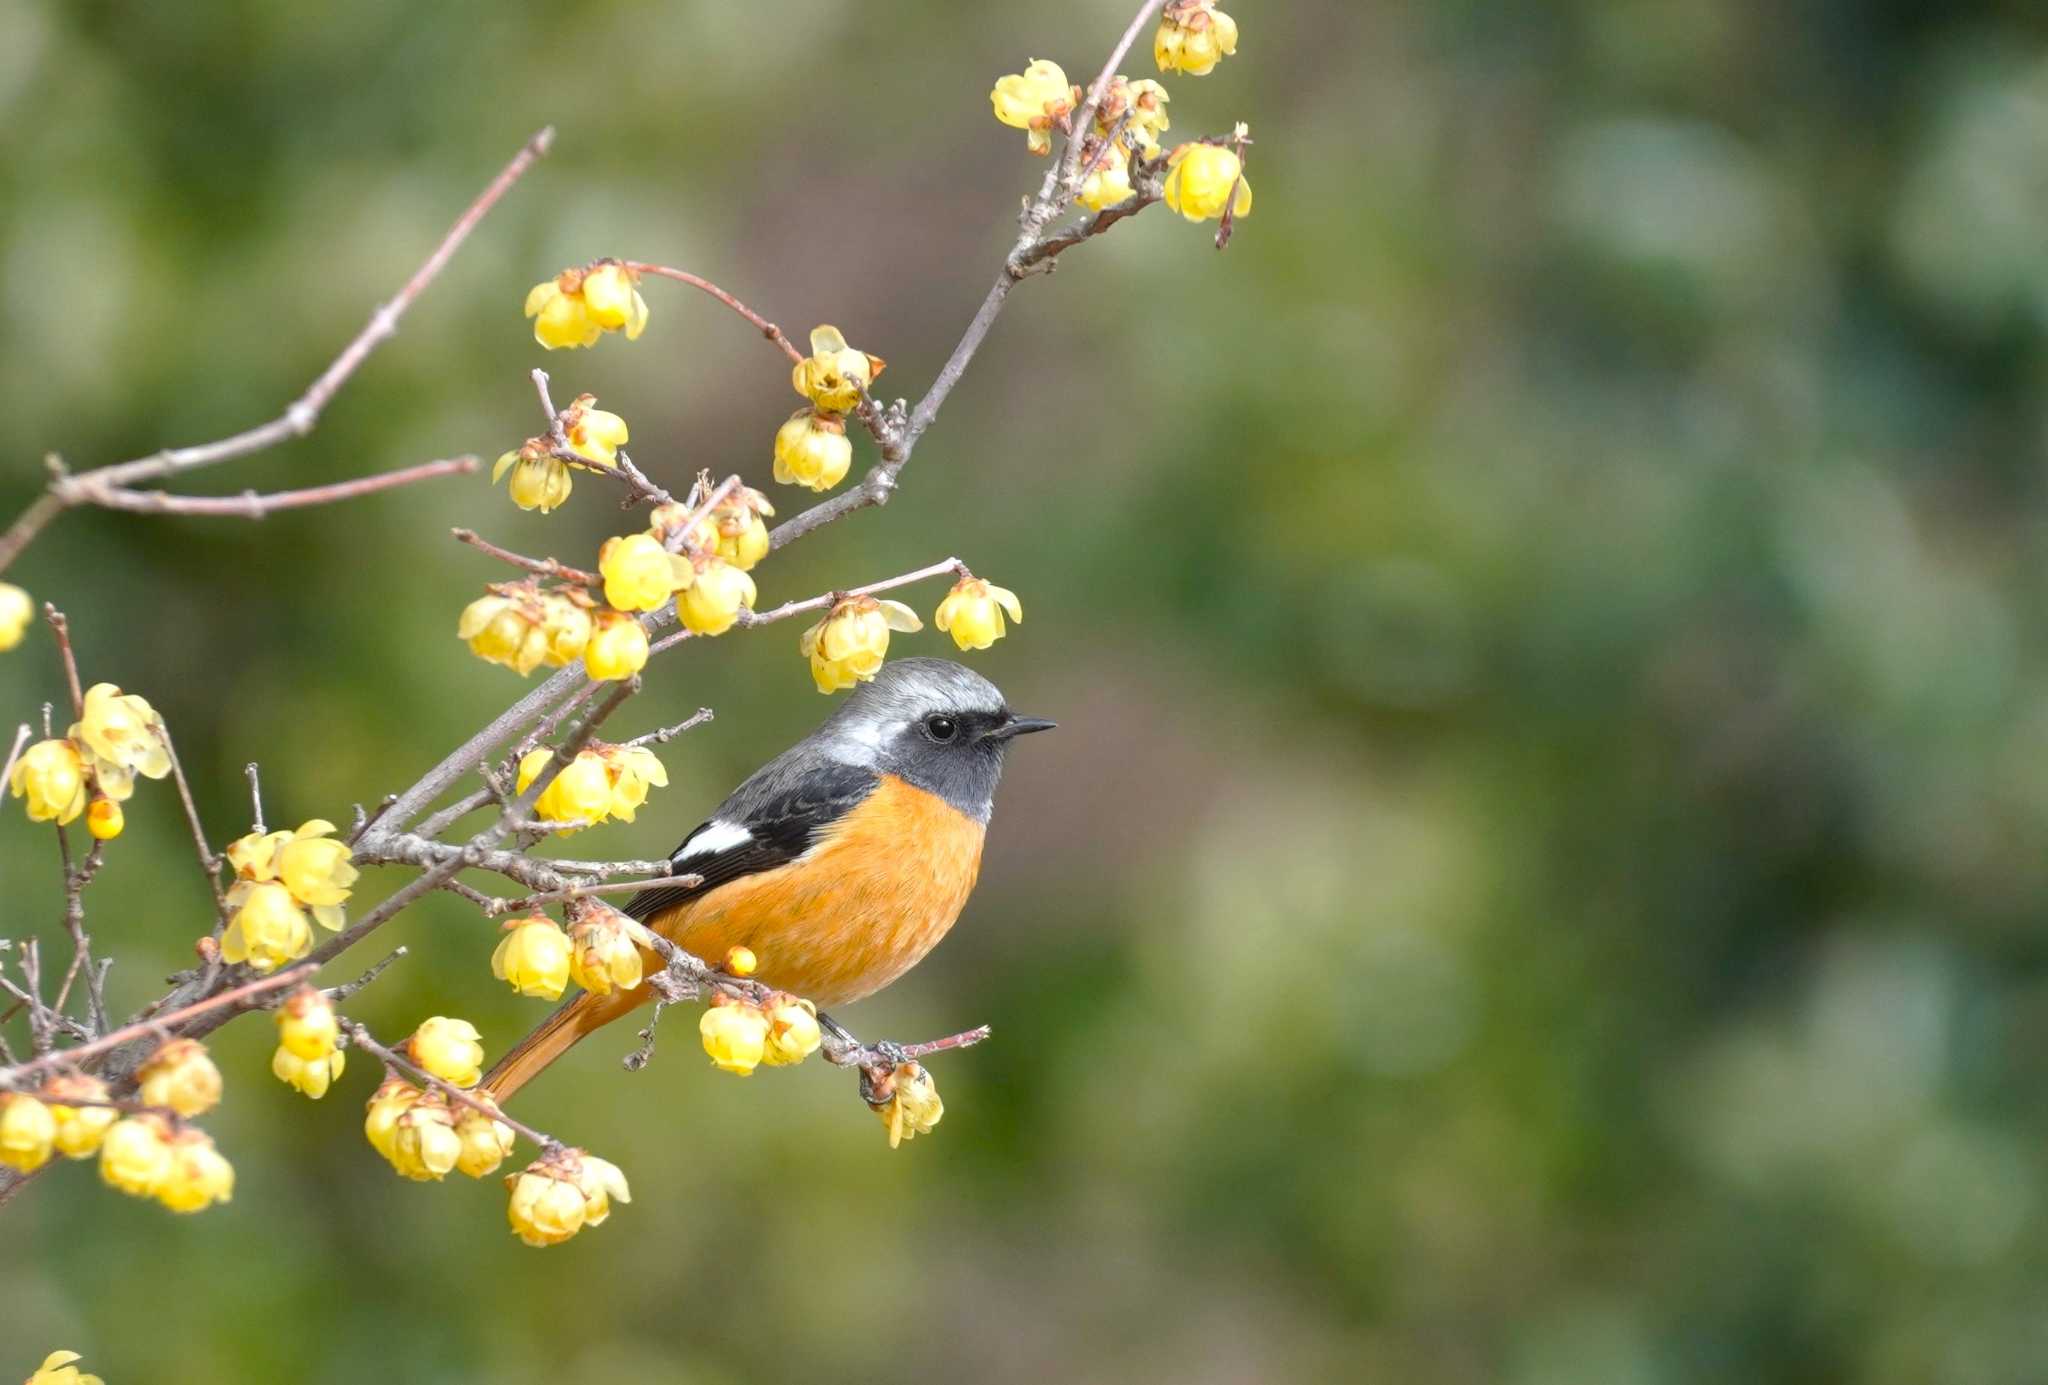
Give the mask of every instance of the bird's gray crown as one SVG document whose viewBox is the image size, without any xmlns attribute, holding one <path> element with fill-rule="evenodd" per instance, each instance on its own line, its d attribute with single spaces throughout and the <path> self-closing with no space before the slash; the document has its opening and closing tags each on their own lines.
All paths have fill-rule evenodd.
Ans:
<svg viewBox="0 0 2048 1385">
<path fill-rule="evenodd" d="M 901 777 L 944 798 L 964 812 L 986 823 L 1001 770 L 1004 740 L 982 734 L 1011 719 L 1003 696 L 991 682 L 958 663 L 932 658 L 912 658 L 887 662 L 872 681 L 859 685 L 816 735 L 818 747 L 835 761 Z M 958 724 L 943 744 L 927 734 L 932 717 L 948 717 Z"/>
</svg>

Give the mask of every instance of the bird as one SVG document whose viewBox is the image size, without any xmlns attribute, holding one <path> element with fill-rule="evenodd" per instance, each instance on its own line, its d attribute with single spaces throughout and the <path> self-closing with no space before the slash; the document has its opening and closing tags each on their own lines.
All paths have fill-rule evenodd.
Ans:
<svg viewBox="0 0 2048 1385">
<path fill-rule="evenodd" d="M 977 881 L 985 835 L 1007 748 L 1016 737 L 1054 728 L 1051 720 L 1014 714 L 995 685 L 957 662 L 919 657 L 887 662 L 809 735 L 756 771 L 669 855 L 671 873 L 696 878 L 653 886 L 633 896 L 624 911 L 687 952 L 716 963 L 742 945 L 754 954 L 760 981 L 825 1006 L 856 1001 L 887 986 L 921 961 L 956 922 Z M 583 1038 L 654 998 L 646 984 L 600 996 L 585 991 L 567 1001 L 501 1058 L 481 1084 L 481 1092 L 502 1103 Z M 662 963 L 646 951 L 650 969 Z"/>
</svg>

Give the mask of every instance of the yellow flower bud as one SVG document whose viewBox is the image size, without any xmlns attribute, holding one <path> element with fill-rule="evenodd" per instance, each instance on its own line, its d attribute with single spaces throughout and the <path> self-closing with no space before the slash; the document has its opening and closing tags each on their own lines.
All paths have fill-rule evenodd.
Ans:
<svg viewBox="0 0 2048 1385">
<path fill-rule="evenodd" d="M 1099 212 L 1128 200 L 1134 192 L 1130 182 L 1128 157 L 1120 143 L 1111 143 L 1105 151 L 1098 145 L 1090 148 L 1083 156 L 1083 167 L 1091 170 L 1083 181 L 1076 200 L 1090 210 Z"/>
<path fill-rule="evenodd" d="M 1193 76 L 1207 75 L 1225 56 L 1235 53 L 1238 35 L 1237 25 L 1230 16 L 1215 8 L 1215 0 L 1170 0 L 1163 10 L 1154 45 L 1155 62 L 1161 72 L 1181 71 Z"/>
<path fill-rule="evenodd" d="M 696 559 L 694 579 L 689 588 L 677 597 L 677 610 L 682 624 L 698 635 L 719 635 L 736 624 L 741 608 L 751 609 L 757 597 L 755 582 L 747 573 L 715 556 L 705 555 Z"/>
<path fill-rule="evenodd" d="M 425 1095 L 417 1087 L 403 1079 L 393 1077 L 381 1084 L 366 1105 L 365 1136 L 378 1153 L 388 1160 L 393 1159 L 397 1120 Z"/>
<path fill-rule="evenodd" d="M 604 590 L 607 601 L 617 610 L 649 612 L 659 609 L 675 592 L 690 585 L 694 576 L 689 558 L 668 552 L 654 536 L 644 532 L 608 539 L 600 550 L 599 569 L 605 580 Z"/>
<path fill-rule="evenodd" d="M 591 632 L 588 596 L 577 590 L 542 593 L 533 581 L 491 585 L 489 594 L 467 605 L 459 621 L 457 633 L 480 658 L 512 668 L 523 677 L 539 666 L 563 667 L 582 656 Z"/>
<path fill-rule="evenodd" d="M 901 1141 L 931 1132 L 943 1117 L 943 1104 L 927 1071 L 914 1062 L 898 1065 L 892 1072 L 888 1098 L 872 1107 L 888 1129 L 890 1148 L 896 1148 Z"/>
<path fill-rule="evenodd" d="M 1027 131 L 1027 147 L 1032 154 L 1044 155 L 1050 150 L 1050 131 L 1055 128 L 1066 130 L 1070 114 L 1082 102 L 1081 88 L 1070 84 L 1061 66 L 1049 60 L 1034 59 L 1021 74 L 1001 76 L 990 93 L 994 117 L 1005 125 Z"/>
<path fill-rule="evenodd" d="M 437 1181 L 455 1167 L 462 1151 L 462 1142 L 455 1129 L 454 1119 L 445 1100 L 436 1094 L 426 1094 L 397 1116 L 393 1129 L 389 1161 L 400 1175 L 416 1181 Z"/>
<path fill-rule="evenodd" d="M 624 915 L 609 909 L 591 911 L 571 930 L 571 974 L 578 985 L 595 995 L 608 995 L 615 989 L 632 990 L 642 983 L 644 963 L 633 932 L 639 927 Z"/>
<path fill-rule="evenodd" d="M 221 957 L 231 963 L 247 962 L 258 973 L 267 973 L 306 954 L 311 949 L 312 935 L 309 922 L 285 885 L 275 882 L 238 881 L 226 898 L 237 909 L 221 940 Z"/>
<path fill-rule="evenodd" d="M 631 1201 L 629 1188 L 623 1173 L 614 1163 L 581 1151 L 575 1151 L 577 1166 L 574 1172 L 574 1181 L 585 1200 L 584 1225 L 593 1227 L 601 1224 L 609 1215 L 611 1200 L 627 1205 Z"/>
<path fill-rule="evenodd" d="M 610 815 L 629 823 L 635 821 L 637 811 L 645 802 L 652 787 L 666 787 L 669 781 L 665 768 L 651 750 L 644 747 L 606 745 L 596 751 L 606 768 L 612 790 L 609 805 Z"/>
<path fill-rule="evenodd" d="M 21 643 L 34 616 L 34 604 L 29 594 L 23 589 L 11 583 L 0 582 L 0 651 L 12 650 Z"/>
<path fill-rule="evenodd" d="M 190 1213 L 231 1200 L 235 1176 L 231 1164 L 217 1151 L 211 1138 L 200 1130 L 188 1128 L 177 1133 L 170 1145 L 168 1166 L 155 1194 L 159 1203 L 173 1212 Z"/>
<path fill-rule="evenodd" d="M 1164 183 L 1163 196 L 1170 208 L 1192 222 L 1221 216 L 1228 205 L 1234 217 L 1241 218 L 1251 213 L 1252 193 L 1249 182 L 1242 177 L 1242 165 L 1238 154 L 1229 148 L 1201 143 L 1181 145 L 1169 156 L 1169 170 Z"/>
<path fill-rule="evenodd" d="M 360 872 L 351 864 L 353 851 L 345 842 L 333 837 L 336 825 L 320 818 L 306 821 L 278 846 L 274 860 L 278 877 L 298 903 L 307 907 L 316 922 L 330 931 L 339 931 L 345 920 L 341 906 L 348 898 Z"/>
<path fill-rule="evenodd" d="M 0 1163 L 23 1173 L 33 1172 L 49 1160 L 55 1149 L 57 1122 L 51 1110 L 39 1098 L 20 1092 L 0 1092 Z"/>
<path fill-rule="evenodd" d="M 676 502 L 659 505 L 650 512 L 650 522 L 647 534 L 666 547 L 688 524 L 695 511 L 695 506 Z M 692 552 L 716 551 L 719 536 L 716 525 L 710 516 L 696 522 L 695 532 L 687 534 L 680 542 Z"/>
<path fill-rule="evenodd" d="M 575 1235 L 584 1224 L 587 1200 L 580 1186 L 560 1169 L 556 1159 L 544 1159 L 505 1179 L 510 1192 L 507 1215 L 513 1232 L 527 1245 L 541 1247 L 558 1244 Z"/>
<path fill-rule="evenodd" d="M 879 358 L 849 346 L 838 328 L 822 324 L 809 334 L 812 354 L 792 367 L 792 383 L 797 392 L 810 400 L 821 410 L 838 414 L 850 412 L 858 406 L 862 393 L 884 369 L 885 363 Z"/>
<path fill-rule="evenodd" d="M 614 793 L 611 775 L 603 757 L 594 749 L 584 748 L 544 789 L 534 803 L 534 815 L 543 821 L 589 825 L 602 821 L 611 809 Z M 542 775 L 555 753 L 543 748 L 528 753 L 520 762 L 516 786 L 522 794 Z"/>
<path fill-rule="evenodd" d="M 314 986 L 301 985 L 288 996 L 275 1013 L 280 1042 L 284 1049 L 303 1059 L 310 1060 L 323 1058 L 336 1051 L 339 1029 L 338 1019 L 329 998 Z"/>
<path fill-rule="evenodd" d="M 585 393 L 579 396 L 562 415 L 564 431 L 572 449 L 582 457 L 608 468 L 617 467 L 617 449 L 630 439 L 626 422 L 617 414 L 595 408 L 596 397 Z"/>
<path fill-rule="evenodd" d="M 43 1093 L 55 1122 L 55 1147 L 69 1159 L 83 1159 L 97 1154 L 107 1131 L 119 1118 L 120 1112 L 109 1105 L 62 1105 L 64 1098 L 76 1101 L 107 1101 L 109 1094 L 106 1084 L 96 1077 L 81 1073 L 62 1073 L 50 1079 Z"/>
<path fill-rule="evenodd" d="M 130 796 L 134 774 L 160 780 L 171 772 L 169 748 L 156 712 L 147 700 L 137 695 L 125 695 L 112 683 L 97 683 L 85 691 L 81 718 L 68 729 L 71 741 L 91 757 L 103 794 L 120 801 Z"/>
<path fill-rule="evenodd" d="M 26 1385 L 104 1385 L 102 1378 L 94 1374 L 81 1373 L 73 1363 L 83 1358 L 77 1352 L 61 1350 L 49 1353 L 35 1373 L 27 1380 Z"/>
<path fill-rule="evenodd" d="M 769 1028 L 769 1019 L 753 1006 L 722 996 L 700 1018 L 700 1037 L 707 1053 L 718 1068 L 743 1076 L 750 1075 L 763 1059 Z"/>
<path fill-rule="evenodd" d="M 728 951 L 723 968 L 730 975 L 743 978 L 751 976 L 757 968 L 757 958 L 752 950 L 742 945 L 735 945 Z"/>
<path fill-rule="evenodd" d="M 559 1000 L 569 979 L 571 967 L 571 940 L 553 920 L 539 915 L 511 923 L 491 957 L 493 975 L 509 983 L 518 995 Z"/>
<path fill-rule="evenodd" d="M 91 800 L 87 815 L 88 830 L 91 836 L 100 841 L 112 840 L 121 834 L 125 826 L 125 815 L 120 805 L 112 800 L 104 797 L 96 797 Z"/>
<path fill-rule="evenodd" d="M 26 810 L 30 821 L 54 821 L 67 825 L 86 809 L 88 796 L 83 762 L 76 746 L 67 739 L 47 739 L 30 746 L 16 762 L 9 782 L 13 797 L 26 798 Z"/>
<path fill-rule="evenodd" d="M 565 503 L 573 489 L 570 469 L 564 461 L 532 445 L 516 451 L 508 451 L 499 457 L 493 467 L 492 480 L 494 484 L 509 471 L 508 493 L 514 504 L 523 510 L 538 510 L 545 515 Z"/>
<path fill-rule="evenodd" d="M 564 667 L 582 656 L 592 628 L 591 617 L 581 593 L 550 592 L 541 599 L 542 617 L 540 628 L 546 642 L 546 651 L 542 661 L 552 667 Z"/>
<path fill-rule="evenodd" d="M 345 1068 L 346 1054 L 338 1048 L 320 1057 L 306 1058 L 281 1045 L 273 1051 L 272 1070 L 274 1076 L 311 1099 L 318 1100 L 326 1094 L 332 1082 L 340 1077 Z"/>
<path fill-rule="evenodd" d="M 467 1020 L 435 1015 L 423 1022 L 409 1041 L 408 1052 L 413 1061 L 430 1074 L 459 1087 L 472 1087 L 480 1080 L 484 1055 L 478 1030 Z"/>
<path fill-rule="evenodd" d="M 593 629 L 583 653 L 585 669 L 590 678 L 601 680 L 623 680 L 631 677 L 644 667 L 649 656 L 649 644 L 645 630 L 634 615 L 611 610 L 601 610 L 593 614 Z"/>
<path fill-rule="evenodd" d="M 252 832 L 228 844 L 225 851 L 226 858 L 235 869 L 238 880 L 266 882 L 276 880 L 276 850 L 293 835 L 287 829 L 268 833 Z"/>
<path fill-rule="evenodd" d="M 1148 155 L 1156 155 L 1159 148 L 1158 135 L 1171 126 L 1165 108 L 1170 98 L 1163 86 L 1153 79 L 1131 80 L 1119 75 L 1106 88 L 1096 111 L 1095 130 L 1106 137 L 1123 121 L 1122 139 L 1142 149 Z"/>
<path fill-rule="evenodd" d="M 637 290 L 637 274 L 615 261 L 599 261 L 584 277 L 581 290 L 590 320 L 603 330 L 623 330 L 629 340 L 637 340 L 644 329 L 649 315 L 647 305 Z"/>
<path fill-rule="evenodd" d="M 922 627 L 919 618 L 903 603 L 866 596 L 849 596 L 838 602 L 818 624 L 809 628 L 800 639 L 800 652 L 808 659 L 818 691 L 828 694 L 872 679 L 885 661 L 891 631 L 914 632 Z"/>
<path fill-rule="evenodd" d="M 773 453 L 773 476 L 778 483 L 800 485 L 815 491 L 826 491 L 843 480 L 851 466 L 852 446 L 842 421 L 804 408 L 793 415 L 776 432 Z"/>
<path fill-rule="evenodd" d="M 99 1166 L 102 1179 L 111 1186 L 135 1196 L 153 1197 L 169 1172 L 172 1159 L 168 1128 L 160 1117 L 144 1114 L 122 1118 L 108 1129 L 101 1144 Z"/>
<path fill-rule="evenodd" d="M 769 1027 L 762 1060 L 766 1065 L 775 1066 L 799 1063 L 820 1047 L 822 1036 L 815 1005 L 805 999 L 785 998 L 767 1011 Z"/>
<path fill-rule="evenodd" d="M 471 1108 L 465 1110 L 457 1119 L 455 1129 L 460 1145 L 455 1167 L 467 1176 L 480 1179 L 494 1173 L 514 1147 L 515 1136 L 511 1126 Z"/>
<path fill-rule="evenodd" d="M 962 577 L 941 602 L 935 614 L 934 623 L 939 630 L 951 634 L 958 648 L 964 651 L 987 649 L 1007 632 L 1003 612 L 1008 611 L 1010 619 L 1021 624 L 1021 604 L 1013 592 L 978 578 Z"/>
<path fill-rule="evenodd" d="M 188 1038 L 178 1038 L 163 1043 L 139 1069 L 139 1099 L 144 1105 L 169 1108 L 185 1118 L 201 1115 L 219 1103 L 223 1088 L 222 1076 L 201 1042 Z"/>
</svg>

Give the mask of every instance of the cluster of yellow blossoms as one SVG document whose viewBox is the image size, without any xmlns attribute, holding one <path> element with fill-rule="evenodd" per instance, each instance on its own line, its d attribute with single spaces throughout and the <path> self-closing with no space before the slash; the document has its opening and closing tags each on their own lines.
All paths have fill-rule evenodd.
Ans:
<svg viewBox="0 0 2048 1385">
<path fill-rule="evenodd" d="M 668 785 L 666 770 L 652 751 L 644 747 L 594 742 L 583 749 L 553 778 L 534 803 L 535 816 L 545 821 L 588 826 L 612 818 L 631 823 L 652 788 Z M 527 753 L 519 763 L 516 787 L 521 794 L 539 778 L 555 754 L 543 747 Z"/>
<path fill-rule="evenodd" d="M 366 1106 L 365 1135 L 371 1145 L 401 1176 L 417 1181 L 440 1181 L 451 1170 L 479 1180 L 493 1174 L 511 1152 L 515 1138 L 512 1128 L 493 1114 L 466 1103 L 454 1103 L 441 1091 L 424 1091 L 401 1078 L 392 1077 L 379 1087 Z"/>
<path fill-rule="evenodd" d="M 176 1212 L 193 1212 L 232 1198 L 234 1171 L 203 1131 L 182 1122 L 212 1109 L 220 1100 L 223 1079 L 202 1045 L 193 1039 L 173 1039 L 163 1044 L 139 1069 L 138 1103 L 154 1109 L 123 1116 L 101 1080 L 79 1072 L 51 1077 L 40 1093 L 0 1092 L 0 1164 L 31 1173 L 57 1154 L 77 1160 L 98 1156 L 101 1175 L 106 1184 L 136 1196 L 149 1197 Z"/>
<path fill-rule="evenodd" d="M 525 315 L 535 320 L 534 337 L 546 349 L 591 347 L 607 332 L 623 331 L 628 340 L 637 340 L 648 322 L 648 307 L 637 288 L 638 273 L 609 258 L 585 267 L 565 269 L 552 279 L 533 286 L 525 301 Z"/>
<path fill-rule="evenodd" d="M 792 385 L 810 403 L 795 413 L 776 431 L 773 449 L 773 474 L 776 482 L 803 486 L 814 491 L 827 491 L 844 479 L 851 465 L 852 447 L 846 435 L 845 416 L 859 407 L 862 397 L 886 366 L 883 359 L 849 346 L 838 328 L 821 324 L 810 333 L 811 354 L 792 367 Z"/>
<path fill-rule="evenodd" d="M 572 587 L 543 593 L 536 581 L 529 579 L 516 582 L 489 584 L 486 595 L 470 603 L 461 614 L 457 633 L 481 659 L 508 667 L 524 677 L 542 665 L 559 668 L 585 657 L 595 629 L 594 602 L 584 589 Z"/>
<path fill-rule="evenodd" d="M 225 899 L 235 912 L 221 940 L 221 957 L 231 963 L 247 962 L 256 972 L 267 973 L 310 952 L 313 936 L 308 916 L 329 932 L 338 932 L 344 924 L 343 907 L 358 876 L 349 845 L 331 835 L 337 830 L 332 822 L 313 818 L 295 830 L 248 834 L 229 844 L 225 853 L 237 876 Z"/>
<path fill-rule="evenodd" d="M 527 1245 L 543 1247 L 562 1243 L 584 1228 L 600 1225 L 609 1215 L 611 1201 L 630 1203 L 629 1189 L 623 1173 L 616 1165 L 580 1150 L 564 1149 L 549 1153 L 505 1180 L 511 1191 L 507 1216 L 514 1233 Z"/>
<path fill-rule="evenodd" d="M 338 1047 L 339 1023 L 330 1001 L 320 990 L 304 985 L 288 996 L 275 1012 L 280 1040 L 272 1058 L 272 1072 L 277 1078 L 312 1099 L 319 1100 L 345 1069 L 345 1053 Z"/>
<path fill-rule="evenodd" d="M 781 1066 L 797 1064 L 821 1047 L 822 1037 L 815 1004 L 780 992 L 772 992 L 758 1003 L 720 993 L 700 1019 L 700 1039 L 716 1068 L 747 1077 L 759 1066 Z"/>
<path fill-rule="evenodd" d="M 827 694 L 871 680 L 883 665 L 892 631 L 914 632 L 922 628 L 922 622 L 908 606 L 894 600 L 879 600 L 871 596 L 855 595 L 838 600 L 820 622 L 806 630 L 800 638 L 800 651 L 808 661 L 818 691 Z"/>
<path fill-rule="evenodd" d="M 29 820 L 68 824 L 87 812 L 88 831 L 99 841 L 118 836 L 126 823 L 120 804 L 132 796 L 136 775 L 159 780 L 171 772 L 170 750 L 162 722 L 146 698 L 124 694 L 113 684 L 100 682 L 85 691 L 79 719 L 70 726 L 65 737 L 42 740 L 28 747 L 16 762 L 8 785 L 14 797 L 23 798 Z"/>
<path fill-rule="evenodd" d="M 896 1148 L 901 1141 L 931 1132 L 941 1120 L 944 1109 L 933 1080 L 920 1064 L 908 1062 L 896 1066 L 884 1080 L 876 1085 L 870 1104 L 887 1128 L 891 1149 Z"/>
<path fill-rule="evenodd" d="M 494 465 L 491 477 L 493 485 L 509 473 L 508 494 L 518 508 L 549 513 L 567 500 L 573 490 L 570 461 L 556 454 L 552 437 L 531 437 L 519 448 L 502 453 Z M 594 470 L 611 470 L 618 466 L 618 449 L 631 439 L 628 426 L 618 414 L 596 408 L 596 397 L 586 393 L 577 397 L 558 417 L 565 437 L 578 463 Z"/>
<path fill-rule="evenodd" d="M 79 1353 L 66 1350 L 50 1352 L 35 1373 L 28 1378 L 24 1385 L 104 1385 L 102 1378 L 94 1374 L 82 1373 L 74 1363 L 83 1359 Z"/>
<path fill-rule="evenodd" d="M 589 902 L 567 932 L 544 914 L 510 921 L 492 957 L 492 972 L 521 995 L 557 1001 L 570 980 L 597 996 L 637 988 L 645 977 L 641 948 L 652 949 L 652 940 L 639 922 L 604 905 Z"/>
<path fill-rule="evenodd" d="M 1235 53 L 1238 35 L 1237 25 L 1229 15 L 1217 9 L 1214 0 L 1170 0 L 1164 7 L 1154 41 L 1154 59 L 1161 72 L 1181 71 L 1191 76 L 1204 76 L 1214 69 L 1224 56 Z"/>
</svg>

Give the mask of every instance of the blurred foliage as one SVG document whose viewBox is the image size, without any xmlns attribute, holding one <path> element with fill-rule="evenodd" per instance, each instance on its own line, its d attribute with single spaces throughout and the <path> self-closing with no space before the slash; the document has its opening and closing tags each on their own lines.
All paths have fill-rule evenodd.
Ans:
<svg viewBox="0 0 2048 1385">
<path fill-rule="evenodd" d="M 601 1230 L 540 1254 L 504 1233 L 500 1189 L 401 1185 L 358 1140 L 365 1071 L 311 1109 L 265 1075 L 262 1025 L 223 1032 L 230 1100 L 213 1124 L 242 1176 L 232 1207 L 179 1220 L 61 1170 L 5 1214 L 0 1371 L 73 1346 L 109 1379 L 486 1380 L 1350 1380 L 1557 1385 L 2041 1380 L 2048 1069 L 2048 681 L 2044 370 L 2048 370 L 2048 29 L 2033 6 L 1606 0 L 1398 5 L 1240 0 L 1241 51 L 1209 78 L 1170 82 L 1177 135 L 1253 123 L 1258 210 L 1219 258 L 1206 233 L 1150 212 L 1023 289 L 906 476 L 901 496 L 763 567 L 767 601 L 959 555 L 1023 595 L 1030 622 L 978 665 L 1062 729 L 1015 756 L 981 889 L 958 933 L 917 974 L 849 1015 L 864 1033 L 915 1037 L 989 1020 L 996 1042 L 935 1065 L 950 1113 L 939 1135 L 892 1154 L 837 1072 L 714 1077 L 678 1022 L 646 1074 L 617 1071 L 625 1035 L 588 1043 L 522 1106 L 627 1168 L 637 1199 Z M 555 121 L 562 138 L 305 442 L 199 479 L 220 490 L 301 484 L 516 442 L 534 428 L 519 297 L 542 274 L 605 252 L 669 260 L 721 280 L 794 332 L 828 320 L 890 359 L 883 392 L 917 394 L 978 302 L 1037 169 L 986 112 L 991 78 L 1039 55 L 1091 72 L 1127 4 L 947 5 L 928 0 L 193 7 L 3 0 L 0 54 L 0 501 L 24 503 L 48 449 L 82 467 L 245 427 L 297 393 L 532 127 Z M 70 515 L 10 575 L 72 611 L 88 671 L 154 697 L 179 732 L 217 837 L 242 826 L 241 763 L 262 758 L 274 820 L 333 815 L 403 785 L 516 690 L 452 639 L 455 611 L 491 570 L 447 525 L 573 555 L 616 526 L 601 486 L 549 519 L 515 513 L 478 478 L 253 524 Z M 648 338 L 545 363 L 632 420 L 638 459 L 673 483 L 701 465 L 764 475 L 786 371 L 714 304 L 655 286 Z M 676 785 L 606 847 L 659 853 L 749 769 L 824 712 L 783 630 L 678 654 L 627 714 L 636 731 L 708 703 L 720 719 L 667 750 Z M 151 995 L 205 918 L 168 792 L 145 785 L 92 905 L 124 1009 Z M 363 1004 L 388 1030 L 449 1010 L 507 1042 L 538 1012 L 489 980 L 487 927 L 443 899 L 387 930 L 416 950 Z M 13 923 L 55 918 L 48 842 L 13 820 L 0 839 Z M 40 642 L 0 666 L 10 721 L 58 689 Z"/>
</svg>

